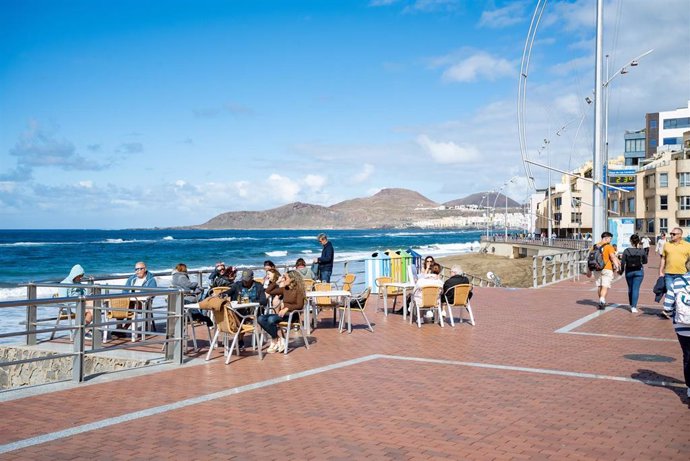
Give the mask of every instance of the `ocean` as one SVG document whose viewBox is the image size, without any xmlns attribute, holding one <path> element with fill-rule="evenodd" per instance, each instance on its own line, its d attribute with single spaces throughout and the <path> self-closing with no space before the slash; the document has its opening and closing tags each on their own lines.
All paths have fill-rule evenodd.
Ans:
<svg viewBox="0 0 690 461">
<path fill-rule="evenodd" d="M 321 246 L 316 238 L 321 230 L 196 230 L 136 229 L 132 230 L 0 230 L 0 301 L 23 298 L 27 290 L 16 285 L 30 281 L 60 281 L 65 278 L 74 264 L 82 264 L 87 275 L 131 274 L 136 261 L 144 261 L 152 272 L 172 270 L 176 264 L 184 262 L 191 271 L 197 269 L 211 270 L 218 260 L 234 266 L 262 266 L 264 260 L 270 259 L 278 265 L 293 264 L 300 256 L 309 263 L 321 253 Z M 416 230 L 376 229 L 372 230 L 336 230 L 326 231 L 335 248 L 336 264 L 334 275 L 338 272 L 339 261 L 367 259 L 375 252 L 410 248 L 422 255 L 440 256 L 478 250 L 481 230 Z M 4 309 L 0 326 L 0 332 L 13 331 L 24 315 L 22 308 Z M 55 289 L 40 288 L 38 297 L 49 297 Z M 9 330 L 7 322 L 13 325 Z"/>
</svg>

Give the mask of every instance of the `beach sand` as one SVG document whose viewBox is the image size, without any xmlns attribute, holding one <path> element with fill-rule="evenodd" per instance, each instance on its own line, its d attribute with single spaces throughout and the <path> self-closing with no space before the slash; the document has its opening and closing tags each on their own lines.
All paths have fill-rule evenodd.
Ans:
<svg viewBox="0 0 690 461">
<path fill-rule="evenodd" d="M 438 258 L 438 262 L 444 266 L 449 268 L 454 264 L 459 264 L 464 272 L 485 279 L 488 271 L 494 272 L 501 279 L 503 286 L 512 287 L 531 287 L 533 282 L 532 275 L 532 258 L 511 259 L 507 257 L 480 253 L 465 253 L 462 254 Z"/>
</svg>

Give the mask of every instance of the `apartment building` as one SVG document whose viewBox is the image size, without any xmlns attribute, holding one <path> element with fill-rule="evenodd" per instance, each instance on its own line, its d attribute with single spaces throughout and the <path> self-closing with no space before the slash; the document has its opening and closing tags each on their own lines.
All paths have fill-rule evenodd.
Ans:
<svg viewBox="0 0 690 461">
<path fill-rule="evenodd" d="M 690 129 L 690 101 L 688 101 L 688 106 L 683 108 L 655 113 L 648 113 L 645 118 L 646 124 L 645 133 L 646 131 L 646 158 L 651 158 L 659 151 L 678 151 L 682 149 L 683 133 Z"/>
<path fill-rule="evenodd" d="M 642 186 L 637 188 L 636 195 L 638 206 L 636 214 L 636 231 L 656 235 L 676 227 L 681 227 L 686 235 L 690 232 L 690 130 L 686 129 L 679 138 L 673 128 L 665 131 L 665 135 L 676 138 L 673 146 L 677 150 L 661 150 L 653 158 L 643 161 L 637 174 L 637 183 Z"/>
</svg>

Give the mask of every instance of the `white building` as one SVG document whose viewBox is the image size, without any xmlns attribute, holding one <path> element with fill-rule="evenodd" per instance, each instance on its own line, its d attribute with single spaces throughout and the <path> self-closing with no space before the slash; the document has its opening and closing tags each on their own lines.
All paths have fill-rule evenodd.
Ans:
<svg viewBox="0 0 690 461">
<path fill-rule="evenodd" d="M 646 157 L 651 159 L 657 152 L 674 151 L 678 151 L 682 149 L 683 139 L 683 133 L 690 129 L 690 101 L 688 101 L 688 106 L 683 108 L 655 113 L 650 113 L 646 114 Z"/>
</svg>

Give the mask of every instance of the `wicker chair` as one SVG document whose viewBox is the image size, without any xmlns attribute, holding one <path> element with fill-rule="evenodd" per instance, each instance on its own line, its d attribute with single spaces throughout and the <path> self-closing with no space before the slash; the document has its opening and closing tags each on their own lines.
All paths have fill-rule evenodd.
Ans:
<svg viewBox="0 0 690 461">
<path fill-rule="evenodd" d="M 436 286 L 421 286 L 422 301 L 419 304 L 413 295 L 413 302 L 414 306 L 413 313 L 416 314 L 418 328 L 421 328 L 422 310 L 427 311 L 434 311 L 435 323 L 439 323 L 441 327 L 444 327 L 444 323 L 442 314 L 441 297 L 441 288 Z M 414 315 L 410 315 L 410 323 L 412 323 Z"/>
<path fill-rule="evenodd" d="M 452 309 L 456 307 L 462 309 L 467 309 L 469 316 L 469 323 L 474 326 L 475 322 L 469 298 L 472 288 L 471 284 L 459 284 L 449 288 L 444 294 L 443 297 L 444 303 L 447 308 L 447 312 L 451 325 L 455 326 Z M 463 323 L 462 310 L 460 312 L 460 319 L 459 323 Z"/>
<path fill-rule="evenodd" d="M 353 297 L 350 302 L 350 312 L 355 311 L 360 312 L 367 324 L 370 331 L 373 332 L 373 328 L 368 319 L 364 311 L 366 306 L 366 303 L 369 297 L 371 292 L 371 288 L 367 287 L 363 292 L 358 295 Z M 339 329 L 342 330 L 343 323 L 346 312 L 346 306 L 340 306 L 339 309 L 341 311 L 339 325 Z"/>
</svg>

